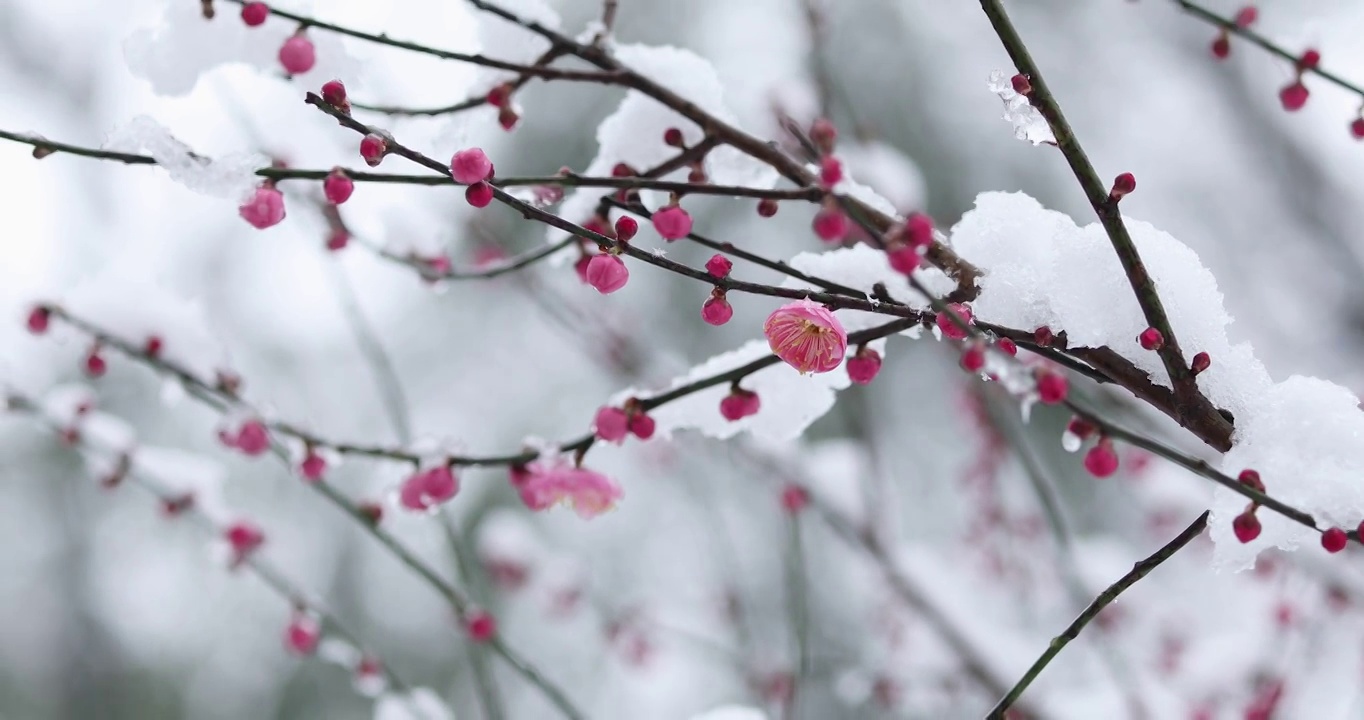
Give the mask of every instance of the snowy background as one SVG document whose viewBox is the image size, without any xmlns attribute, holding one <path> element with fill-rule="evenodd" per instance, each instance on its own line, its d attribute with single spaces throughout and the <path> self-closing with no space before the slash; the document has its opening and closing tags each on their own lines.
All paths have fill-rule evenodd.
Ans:
<svg viewBox="0 0 1364 720">
<path fill-rule="evenodd" d="M 991 673 L 1010 685 L 1083 604 L 1214 503 L 1208 481 L 1123 448 L 1120 474 L 1096 482 L 1059 443 L 1067 415 L 1039 407 L 1025 426 L 1013 400 L 960 371 L 955 352 L 928 335 L 888 340 L 886 368 L 869 388 L 821 375 L 785 406 L 774 389 L 749 431 L 722 441 L 685 428 L 661 440 L 594 447 L 589 464 L 619 480 L 626 493 L 617 510 L 587 522 L 565 509 L 528 513 L 499 470 L 466 470 L 460 495 L 437 517 L 390 512 L 384 525 L 496 615 L 502 633 L 594 718 L 685 718 L 731 702 L 779 715 L 780 679 L 800 666 L 794 625 L 810 633 L 795 715 L 801 718 L 979 718 L 998 698 L 976 686 L 933 624 L 954 626 Z M 759 336 L 773 299 L 731 295 L 736 317 L 720 329 L 699 321 L 705 287 L 640 265 L 624 290 L 605 298 L 580 283 L 569 265 L 542 264 L 515 276 L 434 285 L 358 246 L 330 254 L 313 183 L 285 182 L 289 218 L 263 233 L 238 219 L 229 177 L 202 194 L 160 171 L 57 154 L 35 162 L 28 147 L 0 141 L 0 379 L 38 397 L 82 378 L 87 341 L 72 332 L 33 337 L 22 327 L 31 302 L 58 299 L 130 329 L 148 321 L 181 329 L 193 358 L 227 359 L 264 410 L 330 437 L 397 445 L 402 433 L 364 348 L 372 334 L 393 362 L 412 434 L 476 453 L 517 452 L 527 439 L 580 436 L 600 406 L 634 388 L 654 389 Z M 1292 69 L 1240 42 L 1222 64 L 1207 52 L 1215 32 L 1164 2 L 1037 0 L 1008 6 L 1101 176 L 1132 171 L 1140 183 L 1122 209 L 1182 241 L 1217 280 L 1232 343 L 1250 343 L 1272 382 L 1300 373 L 1363 391 L 1364 146 L 1347 133 L 1361 99 L 1312 78 L 1307 108 L 1285 114 L 1276 96 Z M 228 572 L 202 527 L 168 518 L 137 488 L 100 489 L 93 468 L 29 417 L 0 417 L 0 718 L 402 718 L 356 690 L 345 668 L 291 657 L 280 641 L 291 607 L 249 574 Z M 145 115 L 203 155 L 259 154 L 307 168 L 360 167 L 355 136 L 300 100 L 336 75 L 358 101 L 436 107 L 479 93 L 506 77 L 317 33 L 319 68 L 287 81 L 272 57 L 293 26 L 277 20 L 248 31 L 228 4 L 207 24 L 191 0 L 91 4 L 74 0 L 13 0 L 0 4 L 0 128 L 93 147 L 149 140 Z M 1354 550 L 1330 557 L 1310 540 L 1298 552 L 1231 556 L 1205 536 L 1134 588 L 1072 644 L 1023 697 L 1047 717 L 1239 717 L 1281 685 L 1277 718 L 1348 718 L 1364 713 L 1364 581 Z M 848 168 L 903 211 L 924 209 L 950 228 L 988 191 L 1022 191 L 1086 226 L 1093 216 L 1058 152 L 1016 140 L 987 81 L 1010 65 L 976 2 L 841 0 L 828 3 L 827 70 Z M 223 486 L 224 503 L 266 530 L 263 555 L 345 621 L 406 682 L 430 688 L 461 718 L 481 717 L 464 632 L 443 599 L 278 461 L 229 452 L 218 441 L 219 416 L 112 352 L 107 375 L 92 384 L 100 409 L 127 421 L 142 445 L 189 451 L 165 460 L 170 475 Z M 808 121 L 818 111 L 809 33 L 799 0 L 621 0 L 618 41 L 684 47 L 711 61 L 732 115 L 755 135 L 779 138 L 773 107 Z M 506 134 L 490 108 L 451 118 L 368 119 L 437 158 L 479 144 L 505 177 L 589 167 L 598 152 L 596 127 L 622 103 L 618 89 L 534 82 L 518 95 L 524 120 Z M 546 231 L 499 206 L 474 212 L 452 188 L 359 185 L 345 215 L 362 243 L 471 264 L 495 247 L 509 254 L 543 245 Z M 528 62 L 544 48 L 457 2 L 328 0 L 296 7 L 335 22 L 438 46 Z M 1318 47 L 1327 68 L 1364 82 L 1364 9 L 1352 2 L 1262 2 L 1258 29 L 1290 48 Z M 809 229 L 811 209 L 787 202 L 775 219 L 759 219 L 750 200 L 688 199 L 701 232 L 780 259 L 823 250 Z M 905 607 L 868 556 L 809 513 L 791 522 L 778 501 L 784 482 L 801 482 L 843 515 L 874 527 L 932 611 Z M 1109 416 L 1212 460 L 1198 442 L 1127 396 L 1076 379 L 1073 385 Z M 348 461 L 328 477 L 350 497 L 388 501 L 405 468 L 385 462 Z M 1284 426 L 1307 455 L 1252 456 L 1284 475 L 1360 438 Z M 541 696 L 494 658 L 494 675 L 510 718 L 553 717 Z M 706 395 L 659 423 L 732 435 Z M 552 2 L 566 33 L 577 35 L 601 10 L 596 0 Z M 529 581 L 510 591 L 485 572 L 492 560 L 524 566 Z M 698 266 L 712 253 L 678 242 L 667 256 Z M 1037 487 L 1060 496 L 1061 523 L 1044 514 Z M 480 563 L 459 571 L 445 529 Z M 781 276 L 747 266 L 735 276 L 780 285 Z M 1094 303 L 1075 312 L 1101 325 L 1112 308 Z M 1327 518 L 1353 528 L 1363 506 Z M 421 172 L 391 156 L 380 171 Z M 646 228 L 639 246 L 664 245 Z"/>
</svg>

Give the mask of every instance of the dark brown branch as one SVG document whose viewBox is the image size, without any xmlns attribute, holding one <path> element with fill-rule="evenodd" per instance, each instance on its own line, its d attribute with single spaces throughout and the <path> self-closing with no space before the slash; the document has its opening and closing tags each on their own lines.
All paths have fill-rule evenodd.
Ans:
<svg viewBox="0 0 1364 720">
<path fill-rule="evenodd" d="M 1150 556 L 1136 563 L 1130 571 L 1100 594 L 1062 633 L 1054 638 L 1047 648 L 1022 677 L 999 702 L 987 716 L 987 720 L 1003 720 L 1008 710 L 1028 687 L 1069 642 L 1077 638 L 1084 628 L 1125 591 L 1198 537 L 1205 530 L 1209 512 L 1205 511 L 1177 536 Z"/>
<path fill-rule="evenodd" d="M 1158 352 L 1173 387 L 1177 403 L 1175 407 L 1181 426 L 1201 428 L 1200 435 L 1230 436 L 1230 423 L 1199 390 L 1170 323 L 1154 283 L 1140 256 L 1122 217 L 1117 200 L 1110 197 L 1108 188 L 1098 175 L 1062 112 L 1059 105 L 1005 11 L 1000 0 L 981 0 L 981 5 L 1005 48 L 1019 71 L 1029 79 L 1032 89 L 1028 97 L 1048 123 L 1060 149 L 1110 239 L 1148 324 L 1162 333 L 1164 341 Z"/>
</svg>

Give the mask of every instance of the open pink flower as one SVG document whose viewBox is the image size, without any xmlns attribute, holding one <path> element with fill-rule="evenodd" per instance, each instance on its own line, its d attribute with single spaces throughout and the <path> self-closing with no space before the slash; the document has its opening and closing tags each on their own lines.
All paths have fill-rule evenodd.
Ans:
<svg viewBox="0 0 1364 720">
<path fill-rule="evenodd" d="M 570 504 L 581 518 L 590 519 L 613 508 L 622 495 L 620 487 L 605 475 L 560 461 L 552 464 L 534 463 L 527 466 L 519 489 L 523 501 L 530 509 L 539 511 L 560 503 Z"/>
<path fill-rule="evenodd" d="M 840 366 L 846 352 L 847 335 L 839 320 L 825 307 L 806 298 L 780 307 L 770 315 L 764 325 L 764 331 L 773 353 L 803 374 L 828 372 Z"/>
<path fill-rule="evenodd" d="M 407 478 L 402 484 L 399 493 L 399 502 L 406 509 L 417 511 L 425 511 L 436 505 L 452 499 L 459 489 L 459 480 L 448 466 L 440 466 L 420 471 Z"/>
</svg>

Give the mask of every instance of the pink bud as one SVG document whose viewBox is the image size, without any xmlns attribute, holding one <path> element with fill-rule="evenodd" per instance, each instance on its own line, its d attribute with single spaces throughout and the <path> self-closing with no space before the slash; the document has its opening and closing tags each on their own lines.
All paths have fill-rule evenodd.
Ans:
<svg viewBox="0 0 1364 720">
<path fill-rule="evenodd" d="M 1316 69 L 1319 65 L 1321 57 L 1320 52 L 1314 49 L 1308 49 L 1301 55 L 1296 64 L 1299 71 L 1312 70 Z"/>
<path fill-rule="evenodd" d="M 778 212 L 779 206 L 778 202 L 774 199 L 767 198 L 759 201 L 757 208 L 757 212 L 761 217 L 768 218 L 775 216 Z"/>
<path fill-rule="evenodd" d="M 1102 437 L 1099 442 L 1086 453 L 1083 463 L 1087 471 L 1097 478 L 1105 478 L 1116 472 L 1119 463 L 1117 455 L 1113 448 L 1111 440 Z"/>
<path fill-rule="evenodd" d="M 598 410 L 594 420 L 594 431 L 597 437 L 602 440 L 619 444 L 627 436 L 629 425 L 629 417 L 623 408 L 608 406 L 604 406 Z"/>
<path fill-rule="evenodd" d="M 346 88 L 340 79 L 334 79 L 323 84 L 320 93 L 323 101 L 337 108 L 348 108 L 349 106 Z"/>
<path fill-rule="evenodd" d="M 1262 493 L 1266 492 L 1266 488 L 1258 472 L 1253 469 L 1245 469 L 1238 476 L 1238 481 L 1243 484 Z"/>
<path fill-rule="evenodd" d="M 1110 192 L 1110 199 L 1116 202 L 1134 191 L 1136 186 L 1134 175 L 1131 173 L 1122 173 L 1115 179 Z"/>
<path fill-rule="evenodd" d="M 312 450 L 309 449 L 300 465 L 300 472 L 305 479 L 312 482 L 316 482 L 321 480 L 327 468 L 327 464 L 324 458 Z"/>
<path fill-rule="evenodd" d="M 831 188 L 838 184 L 843 178 L 843 168 L 841 163 L 836 157 L 830 156 L 826 156 L 821 159 L 820 168 L 820 180 L 821 186 L 827 189 Z"/>
<path fill-rule="evenodd" d="M 107 370 L 107 363 L 101 355 L 97 346 L 91 349 L 85 360 L 84 365 L 86 374 L 92 377 L 97 378 L 103 376 Z"/>
<path fill-rule="evenodd" d="M 1232 529 L 1237 540 L 1243 544 L 1251 542 L 1261 534 L 1261 524 L 1255 514 L 1253 506 L 1234 518 L 1232 522 Z"/>
<path fill-rule="evenodd" d="M 587 284 L 587 268 L 591 260 L 595 256 L 583 254 L 575 263 L 574 267 L 577 275 L 582 283 Z"/>
<path fill-rule="evenodd" d="M 902 245 L 887 250 L 887 257 L 891 268 L 897 272 L 906 275 L 911 275 L 919 268 L 922 258 L 915 248 L 907 245 Z"/>
<path fill-rule="evenodd" d="M 665 132 L 663 138 L 665 144 L 674 147 L 683 147 L 685 143 L 682 131 L 678 128 L 674 127 L 669 127 Z"/>
<path fill-rule="evenodd" d="M 243 562 L 257 549 L 263 544 L 265 538 L 261 529 L 249 521 L 242 520 L 231 524 L 224 532 L 224 538 L 227 542 L 232 554 L 232 565 L 236 566 Z"/>
<path fill-rule="evenodd" d="M 291 75 L 297 75 L 305 73 L 312 69 L 316 61 L 316 53 L 314 44 L 301 32 L 286 39 L 279 51 L 278 58 L 285 71 Z"/>
<path fill-rule="evenodd" d="M 1351 135 L 1354 139 L 1364 139 L 1364 117 L 1353 119 L 1349 126 Z"/>
<path fill-rule="evenodd" d="M 455 181 L 462 184 L 472 184 L 489 179 L 493 173 L 493 165 L 483 150 L 479 148 L 470 148 L 456 152 L 453 156 L 450 164 L 451 174 Z"/>
<path fill-rule="evenodd" d="M 848 374 L 851 381 L 856 384 L 867 385 L 876 377 L 882 367 L 882 359 L 879 353 L 873 349 L 865 347 L 848 360 L 846 365 Z"/>
<path fill-rule="evenodd" d="M 812 123 L 809 135 L 810 140 L 821 153 L 826 155 L 832 152 L 837 139 L 837 131 L 834 125 L 827 118 L 818 118 Z"/>
<path fill-rule="evenodd" d="M 350 198 L 354 190 L 354 182 L 343 169 L 338 167 L 328 174 L 323 183 L 324 194 L 328 202 L 335 205 L 342 204 Z"/>
<path fill-rule="evenodd" d="M 317 619 L 305 613 L 297 613 L 285 630 L 284 643 L 287 650 L 295 655 L 308 656 L 315 652 L 321 636 L 322 628 Z"/>
<path fill-rule="evenodd" d="M 1138 342 L 1142 348 L 1149 351 L 1153 351 L 1161 349 L 1164 344 L 1163 334 L 1157 329 L 1153 327 L 1149 327 L 1142 331 L 1138 337 Z"/>
<path fill-rule="evenodd" d="M 783 489 L 781 496 L 781 504 L 783 509 L 789 514 L 797 514 L 809 505 L 810 499 L 809 493 L 804 487 L 794 484 L 787 484 Z"/>
<path fill-rule="evenodd" d="M 506 131 L 510 132 L 519 124 L 520 116 L 510 105 L 499 108 L 498 119 L 499 125 Z"/>
<path fill-rule="evenodd" d="M 502 83 L 490 89 L 484 100 L 490 105 L 499 109 L 507 106 L 514 88 L 510 83 Z"/>
<path fill-rule="evenodd" d="M 961 367 L 969 372 L 980 372 L 984 366 L 985 362 L 985 351 L 983 346 L 977 343 L 973 343 L 966 348 L 962 354 L 960 361 Z"/>
<path fill-rule="evenodd" d="M 932 218 L 922 213 L 912 213 L 906 218 L 904 228 L 906 239 L 911 247 L 922 250 L 931 246 L 934 241 L 934 226 Z"/>
<path fill-rule="evenodd" d="M 715 254 L 706 262 L 705 266 L 709 274 L 717 278 L 727 278 L 731 271 L 733 266 L 731 261 L 723 255 L 719 254 Z"/>
<path fill-rule="evenodd" d="M 1299 80 L 1287 86 L 1281 90 L 1279 96 L 1284 109 L 1291 112 L 1301 109 L 1305 104 L 1309 96 L 1309 92 L 1303 83 Z"/>
<path fill-rule="evenodd" d="M 1227 58 L 1230 52 L 1230 37 L 1224 29 L 1214 40 L 1211 46 L 1211 51 L 1214 57 L 1219 60 Z"/>
<path fill-rule="evenodd" d="M 234 446 L 249 456 L 258 456 L 266 452 L 270 446 L 269 433 L 261 421 L 253 419 L 245 422 L 238 428 L 234 441 Z"/>
<path fill-rule="evenodd" d="M 1024 74 L 1017 74 L 1011 78 L 1011 84 L 1013 89 L 1017 94 L 1025 96 L 1029 95 L 1033 89 L 1029 79 Z"/>
<path fill-rule="evenodd" d="M 629 428 L 630 432 L 642 440 L 648 440 L 653 436 L 656 430 L 656 423 L 654 419 L 642 411 L 631 415 L 629 422 Z"/>
<path fill-rule="evenodd" d="M 1333 554 L 1341 551 L 1346 547 L 1348 540 L 1347 534 L 1343 529 L 1336 527 L 1332 527 L 1323 532 L 1321 539 L 1322 547 L 1328 552 Z"/>
<path fill-rule="evenodd" d="M 1035 377 L 1039 399 L 1042 403 L 1050 405 L 1062 403 L 1068 395 L 1068 380 L 1064 374 L 1044 368 L 1040 368 L 1035 371 Z"/>
<path fill-rule="evenodd" d="M 1234 17 L 1234 21 L 1235 25 L 1241 28 L 1246 28 L 1253 24 L 1258 18 L 1258 13 L 1257 8 L 1253 5 L 1247 5 L 1239 10 Z"/>
<path fill-rule="evenodd" d="M 265 2 L 247 2 L 242 6 L 241 13 L 241 17 L 244 23 L 250 27 L 254 27 L 259 26 L 265 22 L 269 14 L 269 9 Z"/>
<path fill-rule="evenodd" d="M 360 152 L 361 156 L 367 164 L 372 167 L 379 165 L 387 151 L 387 141 L 381 136 L 371 132 L 363 137 L 360 144 Z"/>
<path fill-rule="evenodd" d="M 616 239 L 622 242 L 627 242 L 637 234 L 639 225 L 634 218 L 627 216 L 621 216 L 616 220 L 615 227 Z"/>
<path fill-rule="evenodd" d="M 936 316 L 935 321 L 937 326 L 944 337 L 957 340 L 966 338 L 969 334 L 967 330 L 959 326 L 948 312 L 939 312 Z M 946 308 L 956 315 L 965 325 L 970 326 L 973 322 L 973 316 L 969 307 L 960 303 L 951 303 Z"/>
<path fill-rule="evenodd" d="M 326 248 L 331 251 L 338 251 L 344 249 L 348 244 L 350 237 L 348 232 L 343 228 L 335 228 L 329 235 L 326 242 Z"/>
<path fill-rule="evenodd" d="M 26 320 L 27 329 L 33 334 L 37 335 L 44 334 L 48 330 L 50 325 L 51 311 L 48 307 L 39 305 L 32 308 Z"/>
<path fill-rule="evenodd" d="M 1016 356 L 1018 351 L 1016 343 L 1008 337 L 999 339 L 997 346 L 999 349 L 1011 356 Z"/>
<path fill-rule="evenodd" d="M 489 183 L 485 182 L 477 182 L 468 186 L 465 192 L 466 201 L 472 206 L 476 208 L 483 208 L 488 206 L 494 198 L 494 192 L 492 187 Z"/>
<path fill-rule="evenodd" d="M 1210 366 L 1211 362 L 1208 352 L 1198 352 L 1193 358 L 1191 362 L 1191 374 L 1195 376 L 1207 370 Z"/>
<path fill-rule="evenodd" d="M 399 491 L 399 504 L 406 509 L 416 511 L 425 511 L 454 497 L 460 488 L 459 481 L 449 466 L 441 465 L 427 470 L 421 470 L 408 477 L 401 485 Z"/>
<path fill-rule="evenodd" d="M 496 632 L 496 619 L 489 613 L 482 610 L 473 610 L 465 617 L 465 628 L 471 640 L 477 643 L 483 643 L 492 639 Z"/>
<path fill-rule="evenodd" d="M 831 205 L 820 208 L 812 222 L 812 229 L 819 238 L 826 242 L 838 242 L 843 240 L 849 232 L 849 226 L 848 219 L 838 207 Z"/>
<path fill-rule="evenodd" d="M 748 416 L 756 414 L 760 410 L 761 404 L 757 394 L 743 389 L 735 388 L 731 393 L 721 400 L 720 409 L 722 416 L 731 421 L 736 421 Z"/>
<path fill-rule="evenodd" d="M 733 312 L 732 306 L 728 303 L 724 290 L 717 289 L 703 304 L 701 315 L 705 322 L 714 326 L 721 326 L 732 320 Z"/>
<path fill-rule="evenodd" d="M 239 207 L 239 215 L 255 228 L 264 229 L 277 224 L 285 218 L 285 209 L 283 196 L 281 192 L 272 186 L 264 185 L 257 188 L 251 198 Z"/>
<path fill-rule="evenodd" d="M 603 295 L 613 293 L 624 287 L 628 283 L 629 273 L 623 261 L 617 256 L 610 254 L 599 254 L 591 258 L 587 265 L 585 273 L 586 281 Z"/>
<path fill-rule="evenodd" d="M 652 222 L 655 229 L 663 239 L 670 241 L 685 238 L 691 233 L 693 222 L 689 214 L 678 205 L 671 205 L 660 210 L 653 215 Z"/>
</svg>

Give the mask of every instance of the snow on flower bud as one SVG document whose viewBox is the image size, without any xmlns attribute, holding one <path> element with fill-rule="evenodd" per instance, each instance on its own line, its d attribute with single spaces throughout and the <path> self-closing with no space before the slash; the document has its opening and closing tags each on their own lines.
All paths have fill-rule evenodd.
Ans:
<svg viewBox="0 0 1364 720">
<path fill-rule="evenodd" d="M 51 310 L 48 306 L 38 305 L 32 308 L 29 313 L 26 320 L 26 326 L 29 332 L 36 335 L 40 335 L 46 333 L 50 326 Z"/>
<path fill-rule="evenodd" d="M 1251 542 L 1261 534 L 1261 524 L 1256 516 L 1254 506 L 1233 518 L 1232 525 L 1233 532 L 1237 540 L 1243 544 Z"/>
<path fill-rule="evenodd" d="M 465 191 L 465 197 L 467 202 L 472 206 L 480 209 L 488 206 L 494 198 L 493 188 L 488 182 L 482 181 L 469 185 Z"/>
<path fill-rule="evenodd" d="M 354 190 L 354 182 L 342 168 L 337 167 L 330 172 L 323 181 L 324 194 L 328 202 L 334 205 L 342 204 L 350 198 Z"/>
<path fill-rule="evenodd" d="M 261 25 L 265 22 L 269 15 L 269 9 L 266 3 L 262 2 L 248 2 L 242 5 L 241 14 L 241 18 L 245 25 L 249 27 L 256 27 Z"/>
<path fill-rule="evenodd" d="M 264 229 L 277 224 L 283 220 L 285 216 L 284 198 L 281 192 L 272 185 L 266 184 L 257 188 L 249 199 L 239 207 L 239 215 L 255 228 Z"/>
<path fill-rule="evenodd" d="M 830 204 L 822 207 L 815 215 L 811 226 L 817 237 L 826 242 L 840 242 L 846 237 L 849 231 L 849 222 L 842 210 L 835 205 Z"/>
<path fill-rule="evenodd" d="M 365 163 L 372 167 L 378 166 L 387 152 L 387 142 L 385 138 L 378 134 L 374 133 L 369 133 L 362 138 L 359 148 L 360 154 Z"/>
<path fill-rule="evenodd" d="M 821 159 L 819 176 L 821 186 L 826 189 L 830 189 L 837 185 L 844 177 L 842 162 L 834 156 L 826 156 Z"/>
<path fill-rule="evenodd" d="M 730 421 L 737 421 L 745 417 L 757 414 L 762 406 L 759 397 L 756 393 L 740 388 L 733 388 L 731 393 L 720 401 L 720 411 L 723 417 Z"/>
<path fill-rule="evenodd" d="M 879 353 L 875 350 L 864 346 L 852 357 L 847 360 L 847 371 L 851 382 L 860 385 L 868 385 L 877 375 L 881 371 L 882 359 Z"/>
<path fill-rule="evenodd" d="M 624 287 L 628 283 L 629 273 L 623 261 L 614 254 L 600 254 L 591 257 L 586 266 L 584 275 L 587 283 L 603 294 L 613 293 Z"/>
<path fill-rule="evenodd" d="M 1044 404 L 1052 405 L 1062 403 L 1068 395 L 1068 381 L 1065 375 L 1059 372 L 1044 368 L 1038 368 L 1035 372 L 1035 378 L 1039 400 Z"/>
<path fill-rule="evenodd" d="M 808 299 L 786 304 L 771 313 L 764 324 L 764 333 L 774 354 L 803 374 L 829 372 L 841 364 L 846 352 L 847 334 L 836 316 L 825 307 Z"/>
<path fill-rule="evenodd" d="M 471 640 L 477 643 L 483 643 L 492 639 L 496 632 L 496 621 L 493 615 L 481 609 L 474 609 L 467 614 L 464 621 L 465 629 Z"/>
<path fill-rule="evenodd" d="M 1097 478 L 1105 478 L 1116 472 L 1119 462 L 1117 455 L 1113 448 L 1111 440 L 1104 436 L 1098 443 L 1086 453 L 1083 463 L 1086 470 Z"/>
<path fill-rule="evenodd" d="M 494 168 L 490 160 L 481 148 L 471 148 L 457 151 L 452 157 L 450 165 L 451 175 L 456 182 L 467 185 L 477 183 L 488 179 L 492 176 Z"/>
<path fill-rule="evenodd" d="M 626 411 L 619 407 L 605 406 L 598 410 L 594 420 L 594 431 L 597 437 L 602 440 L 619 444 L 623 441 L 629 430 L 629 418 Z"/>
<path fill-rule="evenodd" d="M 459 481 L 449 466 L 440 465 L 426 470 L 419 470 L 405 480 L 399 488 L 399 503 L 403 508 L 414 511 L 426 511 L 454 497 L 460 488 Z"/>
<path fill-rule="evenodd" d="M 731 261 L 722 254 L 715 254 L 705 264 L 708 273 L 714 277 L 719 278 L 727 278 L 731 271 L 733 266 Z"/>
<path fill-rule="evenodd" d="M 653 215 L 652 222 L 655 229 L 665 240 L 671 241 L 687 237 L 691 232 L 693 225 L 692 219 L 688 213 L 678 205 L 674 204 L 661 209 Z"/>
<path fill-rule="evenodd" d="M 1321 540 L 1322 547 L 1328 552 L 1333 554 L 1339 552 L 1345 548 L 1348 542 L 1348 537 L 1346 531 L 1337 527 L 1333 527 L 1326 530 L 1322 533 Z"/>
<path fill-rule="evenodd" d="M 279 61 L 289 75 L 296 75 L 306 73 L 314 67 L 316 60 L 316 51 L 312 41 L 301 31 L 285 40 L 278 53 Z"/>
<path fill-rule="evenodd" d="M 973 321 L 973 316 L 969 307 L 960 303 L 954 303 L 947 305 L 948 312 L 938 312 L 934 321 L 944 337 L 957 340 L 966 338 L 969 334 L 967 330 L 959 325 L 950 315 L 955 314 L 963 324 L 970 326 Z"/>
<path fill-rule="evenodd" d="M 638 232 L 638 223 L 634 218 L 627 216 L 621 216 L 616 220 L 615 227 L 616 239 L 622 242 L 627 242 L 633 238 Z"/>
<path fill-rule="evenodd" d="M 285 631 L 284 638 L 285 647 L 290 653 L 300 656 L 312 655 L 316 650 L 320 640 L 322 631 L 321 625 L 317 619 L 308 613 L 301 612 L 295 614 Z"/>
<path fill-rule="evenodd" d="M 250 555 L 262 545 L 265 539 L 263 532 L 260 528 L 250 521 L 242 520 L 233 523 L 224 530 L 223 537 L 227 543 L 231 554 L 231 565 L 235 567 L 246 561 Z"/>
<path fill-rule="evenodd" d="M 703 304 L 701 312 L 702 319 L 707 323 L 713 326 L 720 326 L 729 322 L 733 315 L 733 308 L 728 302 L 724 290 L 717 287 Z"/>
<path fill-rule="evenodd" d="M 1137 338 L 1140 345 L 1144 350 L 1155 351 L 1161 349 L 1164 345 L 1164 337 L 1160 330 L 1153 327 L 1149 327 L 1143 330 Z"/>
<path fill-rule="evenodd" d="M 1071 419 L 1062 435 L 1062 446 L 1065 451 L 1074 453 L 1079 450 L 1085 440 L 1097 430 L 1094 426 L 1083 418 L 1076 416 Z"/>
</svg>

